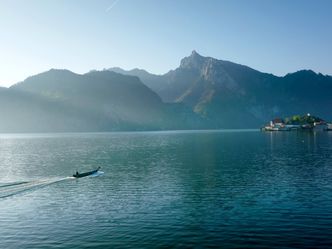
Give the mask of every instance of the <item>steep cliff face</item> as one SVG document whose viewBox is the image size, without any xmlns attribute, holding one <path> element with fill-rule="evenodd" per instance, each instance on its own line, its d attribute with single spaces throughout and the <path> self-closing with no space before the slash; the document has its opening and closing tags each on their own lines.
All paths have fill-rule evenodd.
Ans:
<svg viewBox="0 0 332 249">
<path fill-rule="evenodd" d="M 194 50 L 191 55 L 182 59 L 179 67 L 163 75 L 150 75 L 147 71 L 137 69 L 128 72 L 118 69 L 122 73 L 116 73 L 109 70 L 99 71 L 94 71 L 84 74 L 76 74 L 67 70 L 52 70 L 33 76 L 9 88 L 0 88 L 0 111 L 2 119 L 0 123 L 0 132 L 43 132 L 66 131 L 98 131 L 131 130 L 188 129 L 227 128 L 257 128 L 276 116 L 290 116 L 297 114 L 311 113 L 327 120 L 332 120 L 332 77 L 316 73 L 310 70 L 303 70 L 280 77 L 260 72 L 245 66 L 230 62 L 201 56 Z M 145 80 L 149 81 L 147 85 L 143 84 Z"/>
<path fill-rule="evenodd" d="M 179 67 L 159 77 L 160 82 L 166 82 L 163 87 L 154 88 L 155 84 L 150 84 L 151 88 L 157 92 L 165 102 L 169 102 L 182 103 L 189 107 L 196 113 L 205 119 L 208 124 L 214 127 L 232 128 L 239 127 L 257 127 L 275 116 L 285 116 L 294 114 L 311 112 L 324 117 L 328 119 L 332 119 L 332 114 L 329 108 L 332 108 L 332 81 L 330 76 L 321 75 L 309 70 L 303 70 L 295 73 L 289 74 L 284 77 L 278 77 L 271 74 L 263 73 L 243 65 L 238 64 L 227 61 L 219 60 L 209 57 L 204 57 L 193 51 L 191 55 L 182 59 Z"/>
</svg>

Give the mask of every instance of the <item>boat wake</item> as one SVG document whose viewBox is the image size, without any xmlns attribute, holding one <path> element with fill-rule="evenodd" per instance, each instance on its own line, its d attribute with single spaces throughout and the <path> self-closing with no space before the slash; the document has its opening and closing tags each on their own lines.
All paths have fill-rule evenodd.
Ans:
<svg viewBox="0 0 332 249">
<path fill-rule="evenodd" d="M 30 181 L 10 182 L 4 183 L 0 183 L 0 199 L 16 195 L 25 192 L 41 188 L 52 184 L 57 183 L 68 180 L 76 179 L 78 178 L 72 177 L 63 177 L 61 178 L 50 178 L 38 180 Z M 98 170 L 94 173 L 90 175 L 86 176 L 87 177 L 95 177 L 100 176 L 104 174 L 104 172 Z"/>
<path fill-rule="evenodd" d="M 72 179 L 76 179 L 73 177 L 67 177 L 63 178 L 56 178 L 46 179 L 31 181 L 14 182 L 8 183 L 0 183 L 0 198 L 4 198 L 19 194 L 25 192 L 37 189 L 56 183 Z"/>
<path fill-rule="evenodd" d="M 89 177 L 95 177 L 103 175 L 105 173 L 102 171 L 98 170 L 98 171 L 90 175 Z"/>
</svg>

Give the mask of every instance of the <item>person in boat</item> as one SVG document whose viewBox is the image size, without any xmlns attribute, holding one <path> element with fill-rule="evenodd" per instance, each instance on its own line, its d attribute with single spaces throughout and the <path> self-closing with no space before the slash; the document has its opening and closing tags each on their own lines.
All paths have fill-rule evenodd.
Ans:
<svg viewBox="0 0 332 249">
<path fill-rule="evenodd" d="M 77 172 L 76 170 L 76 176 L 80 175 L 79 174 L 78 170 Z"/>
</svg>

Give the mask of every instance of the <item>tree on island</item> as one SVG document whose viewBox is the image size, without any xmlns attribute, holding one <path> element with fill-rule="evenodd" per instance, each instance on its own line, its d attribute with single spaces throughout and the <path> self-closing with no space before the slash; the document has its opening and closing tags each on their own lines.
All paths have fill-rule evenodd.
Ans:
<svg viewBox="0 0 332 249">
<path fill-rule="evenodd" d="M 285 122 L 286 124 L 295 125 L 303 125 L 308 124 L 313 125 L 316 121 L 316 123 L 325 121 L 319 117 L 313 116 L 308 113 L 309 114 L 303 115 L 293 115 L 295 116 L 285 118 Z"/>
</svg>

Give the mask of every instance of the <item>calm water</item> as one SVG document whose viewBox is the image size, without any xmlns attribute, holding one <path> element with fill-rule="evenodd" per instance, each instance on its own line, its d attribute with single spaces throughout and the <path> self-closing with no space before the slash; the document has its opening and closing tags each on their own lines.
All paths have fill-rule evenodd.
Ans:
<svg viewBox="0 0 332 249">
<path fill-rule="evenodd" d="M 316 133 L 285 132 L 281 133 L 263 133 L 256 131 L 223 131 L 215 132 L 203 131 L 199 132 L 169 132 L 20 135 L 0 135 L 0 248 L 7 248 L 161 248 L 165 247 L 186 248 L 221 247 L 226 248 L 327 248 L 332 246 L 332 132 Z M 105 173 L 101 176 L 78 179 L 66 178 L 77 170 L 86 171 L 93 169 L 100 165 Z"/>
</svg>

